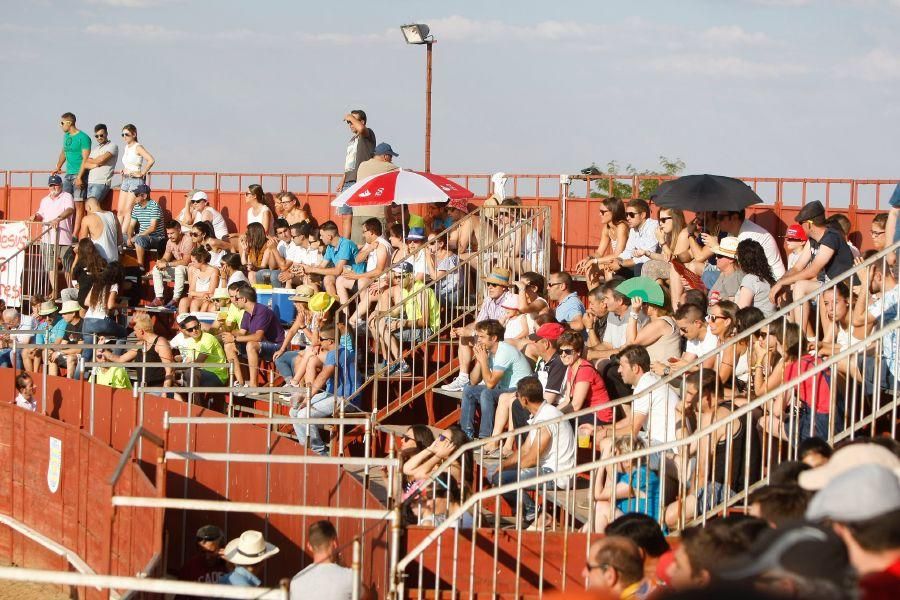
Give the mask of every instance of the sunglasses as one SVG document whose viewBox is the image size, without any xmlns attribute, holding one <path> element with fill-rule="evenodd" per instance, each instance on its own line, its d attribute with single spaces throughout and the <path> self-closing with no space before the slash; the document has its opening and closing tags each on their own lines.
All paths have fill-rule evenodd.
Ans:
<svg viewBox="0 0 900 600">
<path fill-rule="evenodd" d="M 661 217 L 657 220 L 661 223 L 665 223 L 672 219 L 672 217 Z"/>
<path fill-rule="evenodd" d="M 449 439 L 448 437 L 443 434 L 440 434 L 437 439 L 437 441 L 448 441 Z"/>
<path fill-rule="evenodd" d="M 190 327 L 185 327 L 184 330 L 190 333 L 195 332 L 200 328 L 197 326 L 192 326 Z"/>
<path fill-rule="evenodd" d="M 560 355 L 565 356 L 572 355 L 576 354 L 574 348 L 560 348 L 558 351 Z"/>
<path fill-rule="evenodd" d="M 601 215 L 607 214 L 610 212 L 609 210 L 601 209 L 597 212 Z"/>
<path fill-rule="evenodd" d="M 334 338 L 330 338 L 320 337 L 320 341 L 321 343 L 330 342 L 334 342 Z"/>
<path fill-rule="evenodd" d="M 490 287 L 506 287 L 502 285 L 495 283 L 487 283 L 487 286 Z"/>
<path fill-rule="evenodd" d="M 886 232 L 883 230 L 871 230 L 871 232 L 870 232 L 872 236 L 879 236 L 884 234 Z"/>
<path fill-rule="evenodd" d="M 707 320 L 710 321 L 716 321 L 720 319 L 728 319 L 729 317 L 721 315 L 716 315 L 711 314 L 707 315 Z"/>
<path fill-rule="evenodd" d="M 549 284 L 548 282 L 548 287 L 552 287 L 560 285 L 563 285 L 563 282 L 550 282 Z"/>
<path fill-rule="evenodd" d="M 70 122 L 66 121 L 60 121 L 60 126 L 63 126 Z"/>
<path fill-rule="evenodd" d="M 634 218 L 636 217 L 638 213 L 634 212 L 626 212 L 626 217 L 629 218 Z"/>
<path fill-rule="evenodd" d="M 125 132 L 124 132 L 120 135 L 123 137 L 132 137 L 132 134 Z"/>
<path fill-rule="evenodd" d="M 94 135 L 95 139 L 99 139 L 107 137 L 106 136 L 106 134 L 96 134 Z"/>
<path fill-rule="evenodd" d="M 195 204 L 200 203 L 205 201 L 203 199 L 199 199 L 195 200 L 192 199 L 190 202 L 193 204 Z"/>
</svg>

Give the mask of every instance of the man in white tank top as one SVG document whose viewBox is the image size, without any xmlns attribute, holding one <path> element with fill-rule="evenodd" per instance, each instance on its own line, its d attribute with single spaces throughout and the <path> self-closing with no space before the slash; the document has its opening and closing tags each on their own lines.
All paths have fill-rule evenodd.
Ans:
<svg viewBox="0 0 900 600">
<path fill-rule="evenodd" d="M 119 222 L 111 211 L 103 211 L 97 198 L 89 197 L 86 202 L 86 213 L 81 222 L 78 238 L 89 237 L 93 241 L 100 255 L 108 262 L 119 261 L 119 249 L 122 238 Z"/>
<path fill-rule="evenodd" d="M 223 240 L 227 239 L 229 232 L 223 216 L 216 210 L 210 206 L 207 194 L 202 191 L 198 191 L 191 197 L 190 208 L 193 217 L 192 222 L 196 223 L 200 221 L 209 221 L 213 228 L 215 236 L 218 240 Z M 230 249 L 230 244 L 225 245 Z"/>
</svg>

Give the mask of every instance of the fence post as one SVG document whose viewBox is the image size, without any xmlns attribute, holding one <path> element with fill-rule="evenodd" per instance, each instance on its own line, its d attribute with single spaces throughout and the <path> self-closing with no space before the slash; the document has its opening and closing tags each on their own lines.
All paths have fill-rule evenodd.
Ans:
<svg viewBox="0 0 900 600">
<path fill-rule="evenodd" d="M 565 261 L 566 255 L 567 233 L 567 203 L 571 182 L 571 177 L 566 174 L 559 175 L 561 197 L 560 202 L 561 206 L 560 239 L 559 243 L 560 247 L 560 253 L 559 258 L 560 268 L 561 272 L 566 270 L 566 265 Z M 546 260 L 549 264 L 549 253 Z M 552 231 L 552 224 L 550 228 Z"/>
</svg>

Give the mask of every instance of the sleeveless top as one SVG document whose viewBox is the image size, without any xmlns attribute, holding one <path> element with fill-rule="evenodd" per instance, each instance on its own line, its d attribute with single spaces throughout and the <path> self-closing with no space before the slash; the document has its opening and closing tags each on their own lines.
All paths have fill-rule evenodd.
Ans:
<svg viewBox="0 0 900 600">
<path fill-rule="evenodd" d="M 99 211 L 95 213 L 99 218 L 103 225 L 103 229 L 98 239 L 92 238 L 99 254 L 108 262 L 119 261 L 119 253 L 117 241 L 117 223 L 115 215 L 109 211 Z"/>
<path fill-rule="evenodd" d="M 203 213 L 209 212 L 211 216 L 210 222 L 213 228 L 214 234 L 217 239 L 224 239 L 228 234 L 227 224 L 220 212 L 211 207 L 207 207 L 203 212 L 198 214 L 195 218 L 194 223 L 205 220 Z"/>
<path fill-rule="evenodd" d="M 668 324 L 670 328 L 669 332 L 664 334 L 655 342 L 646 348 L 652 362 L 661 362 L 666 363 L 669 358 L 674 357 L 679 357 L 681 354 L 681 338 L 680 333 L 674 320 L 671 316 L 667 316 L 660 319 Z"/>
<path fill-rule="evenodd" d="M 198 272 L 195 281 L 195 292 L 211 292 L 211 281 L 212 275 L 208 275 L 204 278 L 201 273 Z"/>
<path fill-rule="evenodd" d="M 264 205 L 260 205 L 259 215 L 254 215 L 252 212 L 252 208 L 247 208 L 247 219 L 246 221 L 248 225 L 252 223 L 258 223 L 264 225 L 263 216 L 267 213 L 271 215 L 270 209 Z M 270 217 L 269 222 L 270 220 L 269 229 L 266 233 L 270 235 L 274 220 Z M 217 231 L 217 236 L 219 235 Z"/>
<path fill-rule="evenodd" d="M 374 271 L 377 266 L 377 252 L 373 251 L 368 255 L 366 265 L 366 272 Z M 385 248 L 387 255 L 386 260 L 389 262 L 393 248 L 385 238 L 379 236 L 376 241 L 381 246 Z"/>
<path fill-rule="evenodd" d="M 125 146 L 122 159 L 123 168 L 123 172 L 128 173 L 140 172 L 143 162 L 143 157 L 136 151 L 141 147 L 141 143 L 133 143 Z"/>
<path fill-rule="evenodd" d="M 139 373 L 139 377 L 142 376 L 146 386 L 158 387 L 165 381 L 165 369 L 162 367 L 146 367 L 145 372 L 143 368 L 139 369 L 144 372 Z M 156 349 L 156 345 L 160 336 L 156 336 L 151 344 L 149 349 L 143 349 L 143 362 L 162 362 L 161 358 Z"/>
</svg>

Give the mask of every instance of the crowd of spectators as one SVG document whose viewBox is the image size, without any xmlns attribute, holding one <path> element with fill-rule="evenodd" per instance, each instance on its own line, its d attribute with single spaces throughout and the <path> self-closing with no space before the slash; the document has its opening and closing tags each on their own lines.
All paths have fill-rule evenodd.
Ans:
<svg viewBox="0 0 900 600">
<path fill-rule="evenodd" d="M 255 184 L 246 188 L 246 231 L 235 233 L 204 191 L 192 189 L 178 215 L 167 215 L 147 182 L 155 158 L 139 143 L 134 125 L 123 126 L 122 178 L 116 214 L 106 209 L 118 153 L 104 124 L 95 126 L 96 149 L 69 112 L 61 117 L 65 145 L 34 219 L 55 226 L 40 244 L 45 265 L 58 255 L 64 272 L 51 283 L 61 303 L 32 297 L 30 315 L 3 309 L 0 363 L 35 372 L 42 368 L 114 387 L 191 385 L 224 389 L 238 398 L 272 378 L 260 374 L 271 363 L 279 381 L 298 390 L 291 395 L 290 415 L 321 417 L 368 408 L 356 392 L 368 374 L 402 377 L 412 372 L 410 347 L 440 334 L 453 340 L 459 373 L 440 387 L 460 397 L 459 425 L 435 435 L 424 425 L 405 434 L 407 498 L 421 498 L 416 519 L 434 523 L 458 504 L 475 470 L 442 463 L 468 441 L 487 438 L 488 479 L 496 486 L 573 469 L 585 448 L 606 458 L 674 442 L 726 420 L 742 406 L 794 379 L 898 315 L 897 264 L 880 260 L 812 308 L 805 305 L 738 341 L 726 355 L 712 356 L 673 386 L 662 379 L 759 324 L 791 301 L 814 291 L 863 259 L 848 239 L 850 221 L 813 200 L 802 208 L 779 246 L 774 236 L 740 211 L 699 213 L 689 220 L 680 209 L 662 208 L 655 217 L 648 201 L 607 198 L 600 203 L 601 236 L 597 251 L 578 263 L 574 273 L 552 269 L 537 228 L 507 239 L 519 202 L 507 198 L 474 219 L 464 201 L 430 205 L 422 217 L 401 206 L 338 210 L 338 220 L 320 223 L 288 190 L 272 195 Z M 822 377 L 777 397 L 767 418 L 737 419 L 698 442 L 648 454 L 647 460 L 623 460 L 596 473 L 590 496 L 590 530 L 608 533 L 617 520 L 636 512 L 671 528 L 717 507 L 763 475 L 764 436 L 800 444 L 829 438 L 843 427 L 849 386 L 866 395 L 895 386 L 897 344 L 886 339 L 881 354 L 838 365 L 839 381 Z M 841 542 L 851 548 L 850 561 L 865 554 L 870 532 L 832 512 L 843 498 L 819 492 L 806 515 L 829 526 L 803 525 L 783 540 L 767 530 L 798 516 L 804 497 L 795 490 L 772 487 L 755 493 L 753 505 L 766 522 L 728 521 L 686 536 L 675 556 L 673 582 L 708 582 L 721 567 L 710 556 L 756 552 L 761 564 L 785 566 L 766 554 L 773 545 Z M 644 551 L 632 541 L 611 536 L 594 546 L 585 576 L 629 596 L 645 593 Z M 345 116 L 351 132 L 341 190 L 370 175 L 395 170 L 393 147 L 377 142 L 362 110 Z M 525 525 L 541 526 L 540 508 L 527 493 L 505 495 Z M 297 438 L 315 452 L 328 453 L 327 433 L 316 425 L 296 425 Z M 474 319 L 446 326 L 447 307 L 475 302 Z M 125 370 L 132 361 L 175 364 L 179 361 L 210 364 L 187 372 L 165 366 Z M 884 248 L 889 218 L 878 214 L 871 229 L 874 248 Z M 11 335 L 25 344 L 33 328 L 50 351 L 12 349 Z M 424 497 L 423 486 L 439 470 L 447 473 L 441 492 Z M 17 404 L 34 410 L 33 389 L 20 377 Z M 261 298 L 280 288 L 288 291 L 289 307 L 272 305 Z M 123 342 L 130 337 L 131 349 L 94 351 L 83 344 Z M 659 297 L 634 293 L 637 277 L 659 288 Z M 500 433 L 547 421 L 524 436 L 492 439 Z M 576 485 L 574 478 L 561 474 L 544 487 L 566 489 Z M 156 319 L 167 311 L 177 314 L 167 336 Z M 484 297 L 472 297 L 468 277 L 481 279 Z M 624 411 L 608 404 L 632 393 L 637 397 Z M 498 248 L 471 262 L 470 257 L 496 239 Z M 732 578 L 760 576 L 744 567 L 729 572 Z M 362 363 L 364 353 L 381 359 L 369 372 Z M 830 448 L 818 447 L 808 454 L 827 461 Z M 591 407 L 576 421 L 559 421 L 562 416 Z M 883 516 L 869 511 L 861 521 Z"/>
</svg>

